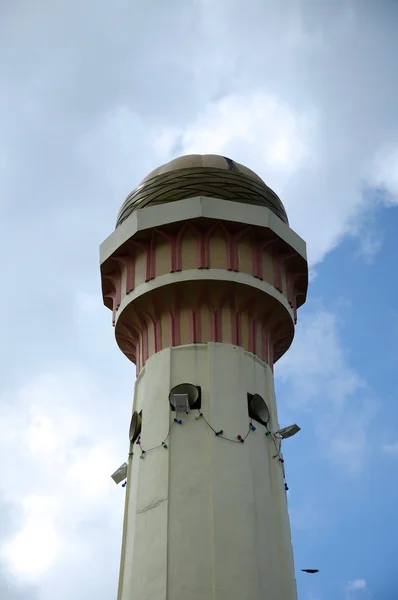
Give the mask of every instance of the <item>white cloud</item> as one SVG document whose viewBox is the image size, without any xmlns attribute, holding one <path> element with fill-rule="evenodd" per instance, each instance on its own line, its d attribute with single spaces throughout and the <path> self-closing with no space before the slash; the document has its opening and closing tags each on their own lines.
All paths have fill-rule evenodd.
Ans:
<svg viewBox="0 0 398 600">
<path fill-rule="evenodd" d="M 22 505 L 25 515 L 25 521 L 22 528 L 3 548 L 4 556 L 10 561 L 12 568 L 23 576 L 35 579 L 40 577 L 46 570 L 50 568 L 57 559 L 62 546 L 62 539 L 55 526 L 55 516 L 59 507 L 54 497 L 32 494 L 25 497 L 22 501 Z"/>
<path fill-rule="evenodd" d="M 310 154 L 311 139 L 316 128 L 316 119 L 314 115 L 301 115 L 279 98 L 261 90 L 247 95 L 235 94 L 225 96 L 218 101 L 207 106 L 206 110 L 200 114 L 195 122 L 175 133 L 175 144 L 184 154 L 207 153 L 223 154 L 227 152 L 237 160 L 269 172 L 274 184 L 281 188 L 289 176 L 293 173 L 307 160 L 315 157 Z M 167 134 L 167 130 L 160 133 L 160 140 Z"/>
<path fill-rule="evenodd" d="M 361 598 L 370 598 L 370 596 L 366 580 L 362 578 L 359 578 L 348 582 L 346 589 L 346 594 L 347 600 L 353 600 Z"/>
<path fill-rule="evenodd" d="M 376 154 L 372 171 L 373 175 L 372 181 L 375 187 L 379 187 L 387 189 L 391 194 L 390 201 L 394 203 L 398 202 L 398 147 L 383 148 Z"/>
<path fill-rule="evenodd" d="M 343 345 L 340 337 L 336 315 L 320 306 L 315 306 L 313 312 L 301 315 L 295 339 L 292 346 L 283 358 L 278 369 L 278 377 L 289 378 L 294 386 L 295 394 L 294 403 L 298 402 L 304 406 L 317 403 L 323 406 L 328 405 L 335 409 L 341 408 L 346 398 L 365 386 L 365 382 L 349 365 L 344 354 Z"/>
<path fill-rule="evenodd" d="M 52 577 L 61 569 L 65 575 L 73 564 L 71 556 L 81 556 L 80 565 L 74 565 L 74 578 L 87 577 L 84 571 L 92 552 L 85 552 L 84 524 L 93 522 L 98 530 L 111 527 L 115 537 L 109 539 L 109 551 L 116 542 L 118 548 L 123 508 L 123 496 L 113 483 L 110 476 L 126 454 L 127 437 L 115 435 L 115 421 L 119 430 L 127 430 L 127 421 L 128 405 L 113 407 L 114 401 L 112 390 L 91 379 L 90 374 L 71 367 L 51 373 L 45 373 L 32 379 L 0 399 L 7 410 L 0 414 L 0 434 L 2 439 L 0 461 L 8 466 L 1 480 L 1 490 L 8 499 L 17 503 L 23 509 L 19 526 L 4 539 L 0 553 L 13 571 L 23 580 L 40 581 L 44 599 L 51 598 Z M 65 583 L 56 597 L 63 598 L 70 596 L 71 584 Z M 91 580 L 92 590 L 97 585 Z M 117 559 L 112 562 L 116 568 Z"/>
<path fill-rule="evenodd" d="M 383 444 L 382 447 L 382 451 L 387 454 L 398 457 L 398 442 L 394 442 L 396 443 L 387 444 Z"/>
<path fill-rule="evenodd" d="M 352 581 L 351 581 L 347 584 L 347 588 L 349 591 L 353 591 L 362 590 L 366 588 L 366 581 L 363 579 L 356 579 Z"/>
<path fill-rule="evenodd" d="M 368 431 L 375 413 L 378 409 L 378 403 L 373 399 L 365 381 L 349 364 L 340 333 L 338 320 L 334 314 L 320 306 L 314 307 L 313 311 L 302 315 L 295 339 L 292 346 L 277 367 L 277 377 L 284 382 L 283 394 L 288 402 L 297 410 L 303 411 L 315 419 L 315 427 L 319 440 L 319 451 L 324 457 L 338 465 L 350 474 L 357 474 L 362 470 L 366 454 L 369 450 Z"/>
<path fill-rule="evenodd" d="M 377 232 L 368 229 L 359 237 L 359 256 L 361 257 L 369 264 L 373 263 L 375 256 L 380 252 L 383 243 L 383 239 L 381 235 Z"/>
</svg>

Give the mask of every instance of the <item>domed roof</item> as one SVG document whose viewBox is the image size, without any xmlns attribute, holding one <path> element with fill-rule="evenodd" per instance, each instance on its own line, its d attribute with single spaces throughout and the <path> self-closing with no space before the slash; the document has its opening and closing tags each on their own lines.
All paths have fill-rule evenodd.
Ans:
<svg viewBox="0 0 398 600">
<path fill-rule="evenodd" d="M 143 207 L 201 196 L 213 197 L 243 203 L 263 206 L 269 209 L 288 225 L 286 212 L 280 199 L 263 181 L 258 175 L 246 167 L 226 157 L 215 155 L 186 155 L 173 160 L 159 167 L 147 175 L 133 192 L 128 195 L 119 212 L 116 227 L 129 217 L 132 212 Z"/>
</svg>

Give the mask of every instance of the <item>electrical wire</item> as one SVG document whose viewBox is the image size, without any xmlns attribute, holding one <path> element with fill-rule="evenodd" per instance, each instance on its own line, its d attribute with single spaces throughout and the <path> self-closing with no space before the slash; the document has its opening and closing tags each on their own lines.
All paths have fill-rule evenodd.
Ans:
<svg viewBox="0 0 398 600">
<path fill-rule="evenodd" d="M 234 443 L 244 443 L 250 433 L 256 429 L 252 423 L 252 419 L 250 419 L 249 428 L 245 436 L 238 435 L 236 439 L 233 439 L 223 435 L 223 430 L 216 430 L 204 416 L 202 412 L 198 409 L 198 415 L 195 419 L 202 419 L 213 432 L 216 436 L 224 440 Z M 282 439 L 278 439 L 279 443 L 279 447 L 274 435 L 270 430 L 267 423 L 264 424 L 267 431 L 266 435 L 271 438 L 275 448 L 276 453 L 272 458 L 278 458 L 282 468 L 283 480 L 286 492 L 289 489 L 286 481 L 284 464 L 284 460 L 281 455 L 281 451 Z M 182 422 L 175 418 L 171 424 L 164 440 L 161 444 L 145 450 L 142 446 L 140 437 L 137 441 L 141 451 L 141 458 L 144 458 L 145 454 L 160 448 L 167 448 L 166 443 L 170 435 L 172 429 L 176 422 Z M 129 457 L 134 454 L 130 451 Z"/>
<path fill-rule="evenodd" d="M 233 439 L 223 435 L 223 430 L 216 431 L 213 427 L 206 419 L 203 414 L 199 409 L 198 411 L 199 415 L 198 415 L 197 419 L 200 418 L 204 420 L 204 421 L 217 437 L 234 443 L 243 443 L 247 438 L 250 433 L 253 430 L 252 419 L 249 424 L 249 429 L 245 436 L 243 437 L 239 435 L 238 434 L 237 439 Z"/>
<path fill-rule="evenodd" d="M 160 444 L 154 447 L 144 450 L 141 444 L 141 439 L 138 440 L 140 449 L 141 449 L 141 457 L 145 454 L 159 448 L 165 447 L 168 448 L 165 445 L 170 435 L 172 427 L 175 425 L 176 421 L 174 420 L 171 424 L 169 428 L 168 432 L 163 442 Z"/>
<path fill-rule="evenodd" d="M 270 437 L 271 437 L 275 447 L 276 453 L 273 457 L 274 458 L 278 458 L 281 465 L 284 485 L 285 487 L 285 491 L 288 491 L 288 486 L 286 480 L 284 464 L 284 460 L 282 456 L 280 451 L 281 451 L 282 440 L 281 438 L 277 438 L 279 441 L 279 446 L 278 448 L 277 442 L 274 435 L 269 429 L 267 423 L 266 425 L 267 433 L 266 435 Z"/>
<path fill-rule="evenodd" d="M 251 432 L 255 430 L 251 419 L 249 423 L 249 429 L 243 438 L 240 434 L 235 439 L 225 436 L 223 430 L 216 430 L 204 416 L 202 412 L 198 409 L 198 415 L 195 419 L 202 419 L 213 432 L 216 436 L 226 441 L 234 443 L 243 443 L 247 438 Z M 281 455 L 281 449 L 282 439 L 276 439 L 274 435 L 270 430 L 266 422 L 265 427 L 267 431 L 266 435 L 271 438 L 275 448 L 276 453 L 272 458 L 278 458 L 282 468 L 283 480 L 286 492 L 289 489 L 286 482 L 284 464 L 284 460 Z M 141 451 L 141 458 L 143 458 L 145 454 L 160 448 L 167 448 L 166 443 L 173 427 L 178 420 L 174 419 L 170 426 L 166 436 L 161 444 L 145 450 L 142 446 L 140 437 L 137 442 Z M 130 456 L 133 453 L 129 453 Z"/>
</svg>

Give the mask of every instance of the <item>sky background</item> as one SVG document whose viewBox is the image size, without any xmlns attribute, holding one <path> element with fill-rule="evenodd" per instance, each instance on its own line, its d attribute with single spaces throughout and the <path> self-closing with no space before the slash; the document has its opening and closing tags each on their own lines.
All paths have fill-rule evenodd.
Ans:
<svg viewBox="0 0 398 600">
<path fill-rule="evenodd" d="M 124 492 L 109 476 L 125 460 L 135 372 L 115 344 L 110 312 L 101 305 L 98 245 L 112 232 L 119 208 L 125 197 L 151 169 L 183 153 L 222 153 L 252 168 L 282 197 L 293 229 L 307 241 L 312 280 L 307 303 L 300 311 L 295 342 L 275 369 L 281 426 L 299 422 L 302 432 L 284 444 L 292 534 L 300 600 L 396 600 L 398 593 L 397 552 L 397 511 L 398 417 L 396 407 L 398 356 L 397 258 L 398 204 L 398 3 L 393 0 L 283 0 L 226 0 L 78 1 L 4 0 L 0 3 L 0 247 L 2 256 L 0 418 L 0 600 L 108 600 L 116 597 L 120 553 Z M 318 575 L 303 574 L 300 568 L 319 568 Z"/>
</svg>

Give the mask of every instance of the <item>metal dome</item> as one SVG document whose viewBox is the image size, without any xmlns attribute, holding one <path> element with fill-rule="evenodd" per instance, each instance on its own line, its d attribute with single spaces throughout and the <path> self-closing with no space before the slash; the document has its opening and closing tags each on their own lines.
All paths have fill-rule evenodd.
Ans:
<svg viewBox="0 0 398 600">
<path fill-rule="evenodd" d="M 215 155 L 186 155 L 173 160 L 161 166 L 150 173 L 145 177 L 135 190 L 130 193 L 123 204 L 118 214 L 116 228 L 136 210 L 151 205 L 176 201 L 199 196 L 212 197 L 249 204 L 263 206 L 269 209 L 288 225 L 288 219 L 282 202 L 276 194 L 268 187 L 258 175 L 246 167 L 226 157 Z"/>
</svg>

